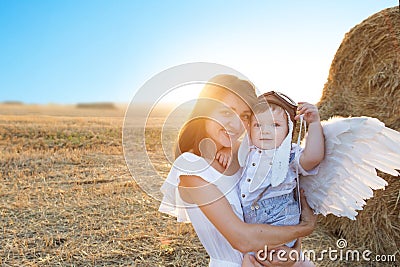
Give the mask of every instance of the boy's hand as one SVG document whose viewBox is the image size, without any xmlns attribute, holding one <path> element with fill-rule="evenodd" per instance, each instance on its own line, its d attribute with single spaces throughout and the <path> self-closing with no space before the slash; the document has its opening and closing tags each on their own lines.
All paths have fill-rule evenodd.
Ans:
<svg viewBox="0 0 400 267">
<path fill-rule="evenodd" d="M 306 102 L 298 102 L 297 114 L 295 117 L 296 121 L 297 120 L 301 117 L 299 116 L 304 114 L 304 120 L 309 124 L 316 122 L 320 122 L 320 118 L 319 114 L 318 109 L 316 106 Z"/>
<path fill-rule="evenodd" d="M 232 152 L 231 148 L 227 147 L 224 147 L 216 153 L 215 159 L 225 168 L 230 165 L 232 158 Z"/>
</svg>

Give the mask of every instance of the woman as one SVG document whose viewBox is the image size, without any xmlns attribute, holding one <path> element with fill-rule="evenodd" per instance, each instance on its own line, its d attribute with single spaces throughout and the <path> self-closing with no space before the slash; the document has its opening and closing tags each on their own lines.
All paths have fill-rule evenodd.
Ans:
<svg viewBox="0 0 400 267">
<path fill-rule="evenodd" d="M 272 248 L 279 247 L 289 253 L 290 249 L 281 245 L 290 241 L 310 234 L 315 226 L 316 218 L 303 198 L 303 205 L 302 222 L 295 226 L 275 226 L 259 224 L 247 224 L 243 222 L 243 216 L 236 185 L 240 178 L 241 172 L 236 155 L 225 169 L 215 158 L 215 153 L 224 147 L 231 147 L 233 152 L 237 153 L 238 139 L 243 133 L 249 122 L 251 114 L 250 108 L 256 99 L 254 86 L 248 82 L 231 75 L 218 75 L 210 80 L 204 87 L 187 123 L 182 127 L 177 144 L 176 159 L 166 180 L 161 188 L 164 197 L 159 211 L 176 216 L 178 221 L 190 221 L 210 257 L 210 266 L 236 267 L 247 264 L 255 266 L 272 266 L 270 262 L 255 262 L 254 257 L 247 255 L 243 261 L 243 253 L 262 250 L 266 247 Z M 275 266 L 292 266 L 294 261 L 278 262 Z"/>
</svg>

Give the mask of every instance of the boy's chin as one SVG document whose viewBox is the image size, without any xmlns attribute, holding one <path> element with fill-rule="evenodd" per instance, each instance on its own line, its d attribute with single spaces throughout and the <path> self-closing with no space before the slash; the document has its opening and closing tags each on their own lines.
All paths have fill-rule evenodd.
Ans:
<svg viewBox="0 0 400 267">
<path fill-rule="evenodd" d="M 264 145 L 260 144 L 258 147 L 256 144 L 256 147 L 262 150 L 271 150 L 275 149 L 275 146 L 271 145 Z"/>
</svg>

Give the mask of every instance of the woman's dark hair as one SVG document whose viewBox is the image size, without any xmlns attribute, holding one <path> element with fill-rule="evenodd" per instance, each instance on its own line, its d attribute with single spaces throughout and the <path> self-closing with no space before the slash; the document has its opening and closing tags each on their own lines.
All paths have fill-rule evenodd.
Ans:
<svg viewBox="0 0 400 267">
<path fill-rule="evenodd" d="M 200 93 L 195 105 L 190 115 L 188 120 L 182 128 L 181 128 L 175 150 L 175 158 L 185 152 L 191 152 L 201 157 L 199 145 L 202 140 L 207 137 L 205 129 L 205 121 L 211 113 L 224 98 L 227 94 L 232 93 L 236 95 L 240 98 L 251 108 L 257 99 L 254 85 L 249 81 L 240 79 L 236 76 L 224 74 L 225 75 L 218 75 L 209 80 L 205 85 Z"/>
</svg>

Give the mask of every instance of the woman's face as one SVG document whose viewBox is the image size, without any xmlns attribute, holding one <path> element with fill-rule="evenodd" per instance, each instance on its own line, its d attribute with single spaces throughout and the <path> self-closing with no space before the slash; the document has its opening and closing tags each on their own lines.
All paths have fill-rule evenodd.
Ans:
<svg viewBox="0 0 400 267">
<path fill-rule="evenodd" d="M 222 99 L 216 101 L 220 102 L 210 115 L 210 119 L 207 119 L 205 123 L 205 129 L 207 134 L 215 143 L 217 150 L 221 149 L 223 147 L 230 147 L 243 133 L 246 126 L 247 128 L 251 117 L 251 111 L 248 105 L 241 99 L 233 93 L 227 93 Z"/>
</svg>

